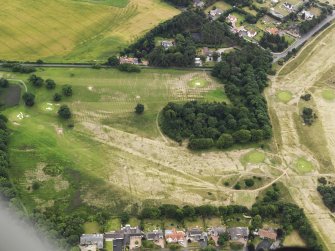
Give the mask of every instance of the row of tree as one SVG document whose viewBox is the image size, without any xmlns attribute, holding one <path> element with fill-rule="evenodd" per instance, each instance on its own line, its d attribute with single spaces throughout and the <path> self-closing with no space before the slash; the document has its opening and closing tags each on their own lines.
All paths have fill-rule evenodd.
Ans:
<svg viewBox="0 0 335 251">
<path fill-rule="evenodd" d="M 190 139 L 189 146 L 192 149 L 206 149 L 215 146 L 219 148 L 226 148 L 231 146 L 236 143 L 241 144 L 258 141 L 271 138 L 272 134 L 271 126 L 267 110 L 266 100 L 262 95 L 263 90 L 267 84 L 267 73 L 271 68 L 272 59 L 270 54 L 266 51 L 254 45 L 250 45 L 239 51 L 222 56 L 222 62 L 218 63 L 214 68 L 212 74 L 220 79 L 225 85 L 225 90 L 232 103 L 231 104 L 221 103 L 205 103 L 194 101 L 188 102 L 184 104 L 169 103 L 163 108 L 162 112 L 161 127 L 164 133 L 176 141 L 180 142 L 184 139 Z"/>
<path fill-rule="evenodd" d="M 6 199 L 9 200 L 15 197 L 16 197 L 16 192 L 9 178 L 8 168 L 10 167 L 9 162 L 8 150 L 9 134 L 9 128 L 8 130 L 7 125 L 8 119 L 2 114 L 0 114 L 0 191 L 1 197 Z"/>
</svg>

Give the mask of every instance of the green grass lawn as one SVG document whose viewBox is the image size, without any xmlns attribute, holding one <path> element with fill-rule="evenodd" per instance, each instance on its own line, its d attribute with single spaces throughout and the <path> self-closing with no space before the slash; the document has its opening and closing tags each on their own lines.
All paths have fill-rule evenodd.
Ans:
<svg viewBox="0 0 335 251">
<path fill-rule="evenodd" d="M 196 77 L 192 79 L 188 82 L 188 86 L 194 88 L 203 88 L 207 86 L 208 86 L 208 81 L 204 79 L 197 77 Z"/>
<path fill-rule="evenodd" d="M 295 169 L 300 173 L 306 173 L 311 172 L 314 168 L 311 162 L 307 160 L 303 157 L 301 157 L 297 159 L 295 165 Z"/>
<path fill-rule="evenodd" d="M 104 249 L 107 251 L 113 251 L 113 242 L 112 241 L 108 241 L 104 243 Z"/>
<path fill-rule="evenodd" d="M 225 93 L 223 88 L 217 88 L 217 89 L 207 92 L 204 97 L 204 100 L 208 102 L 224 102 L 229 103 L 229 100 L 226 94 Z"/>
<path fill-rule="evenodd" d="M 266 156 L 263 152 L 259 152 L 259 151 L 254 150 L 248 153 L 244 156 L 242 157 L 241 162 L 243 164 L 248 164 L 248 163 L 252 164 L 256 164 L 264 162 Z"/>
<path fill-rule="evenodd" d="M 278 91 L 276 94 L 276 96 L 279 101 L 283 103 L 287 103 L 291 100 L 293 96 L 291 92 L 290 91 L 286 91 L 282 90 L 283 91 Z"/>
<path fill-rule="evenodd" d="M 330 89 L 325 89 L 327 90 L 323 90 L 321 94 L 322 94 L 322 98 L 328 101 L 333 101 L 335 98 L 335 94 L 334 90 Z"/>
<path fill-rule="evenodd" d="M 74 1 L 85 2 L 96 4 L 101 4 L 108 5 L 116 7 L 122 8 L 126 7 L 129 2 L 129 0 L 76 0 Z"/>
<path fill-rule="evenodd" d="M 86 234 L 90 234 L 99 233 L 100 231 L 100 227 L 98 223 L 96 222 L 86 222 L 84 225 L 84 233 Z"/>
</svg>

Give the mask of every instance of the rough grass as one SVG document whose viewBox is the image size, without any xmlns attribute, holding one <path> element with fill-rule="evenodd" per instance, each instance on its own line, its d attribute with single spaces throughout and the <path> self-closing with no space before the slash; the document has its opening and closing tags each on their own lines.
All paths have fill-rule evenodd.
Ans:
<svg viewBox="0 0 335 251">
<path fill-rule="evenodd" d="M 202 88 L 207 86 L 208 85 L 208 81 L 207 80 L 195 77 L 196 78 L 191 79 L 188 83 L 188 86 L 194 88 Z"/>
<path fill-rule="evenodd" d="M 74 0 L 80 2 L 85 2 L 95 4 L 100 4 L 112 6 L 122 8 L 126 7 L 129 2 L 129 0 Z"/>
<path fill-rule="evenodd" d="M 0 58 L 6 60 L 33 61 L 39 59 L 50 62 L 83 62 L 97 60 L 106 60 L 111 54 L 119 51 L 140 36 L 161 22 L 179 13 L 176 9 L 162 1 L 148 0 L 134 0 L 125 6 L 127 0 L 101 0 L 105 3 L 114 3 L 120 7 L 107 6 L 103 4 L 92 4 L 80 1 L 69 1 L 57 0 L 53 1 L 41 0 L 35 1 L 13 0 L 6 3 L 6 7 L 0 10 L 2 18 L 0 22 L 0 39 L 2 43 L 0 50 Z"/>
<path fill-rule="evenodd" d="M 306 245 L 302 238 L 300 236 L 297 231 L 293 231 L 292 233 L 285 237 L 285 239 L 283 245 L 287 247 L 305 247 Z"/>
<path fill-rule="evenodd" d="M 229 103 L 229 100 L 226 94 L 225 93 L 223 88 L 218 88 L 214 90 L 212 90 L 208 92 L 204 95 L 204 100 L 208 102 L 224 102 Z"/>
</svg>

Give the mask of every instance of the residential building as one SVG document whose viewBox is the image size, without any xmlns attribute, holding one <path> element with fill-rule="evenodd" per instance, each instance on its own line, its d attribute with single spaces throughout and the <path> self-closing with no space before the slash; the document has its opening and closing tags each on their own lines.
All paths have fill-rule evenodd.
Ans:
<svg viewBox="0 0 335 251">
<path fill-rule="evenodd" d="M 233 227 L 235 228 L 231 228 L 227 229 L 227 231 L 229 235 L 231 240 L 248 239 L 249 234 L 249 230 L 248 227 Z"/>
<path fill-rule="evenodd" d="M 171 229 L 173 230 L 165 230 L 165 239 L 167 242 L 168 243 L 177 243 L 183 246 L 186 246 L 186 235 L 184 231 L 178 231 L 175 229 Z"/>
<path fill-rule="evenodd" d="M 300 14 L 304 20 L 311 20 L 315 17 L 314 16 L 311 12 L 304 10 L 303 9 L 300 13 Z"/>
<path fill-rule="evenodd" d="M 272 229 L 260 229 L 258 232 L 259 237 L 262 239 L 269 239 L 275 241 L 276 241 L 277 237 L 277 232 Z"/>
<path fill-rule="evenodd" d="M 291 4 L 287 2 L 286 1 L 283 5 L 283 7 L 287 9 L 288 11 L 293 12 L 294 10 L 294 5 Z"/>
<path fill-rule="evenodd" d="M 104 235 L 102 234 L 82 234 L 80 238 L 80 246 L 86 247 L 89 246 L 96 246 L 97 249 L 103 249 L 104 245 Z"/>
<path fill-rule="evenodd" d="M 124 56 L 125 57 L 121 57 L 119 58 L 120 64 L 127 64 L 125 63 L 131 64 L 135 64 L 135 65 L 139 64 L 138 58 L 135 58 Z"/>
<path fill-rule="evenodd" d="M 166 50 L 173 46 L 174 46 L 174 45 L 173 41 L 162 41 L 161 44 L 164 48 Z"/>
<path fill-rule="evenodd" d="M 199 0 L 194 0 L 193 3 L 194 8 L 195 7 L 202 8 L 206 5 L 205 4 L 203 1 Z"/>
<path fill-rule="evenodd" d="M 217 8 L 213 10 L 212 9 L 209 13 L 209 16 L 213 19 L 214 19 L 218 18 L 222 13 L 223 15 L 223 11 L 221 9 Z"/>
<path fill-rule="evenodd" d="M 200 58 L 196 57 L 195 60 L 195 66 L 200 67 L 202 66 L 202 62 Z"/>
<path fill-rule="evenodd" d="M 187 231 L 187 239 L 188 241 L 197 242 L 204 240 L 205 240 L 205 239 L 207 235 L 207 233 L 202 231 L 201 229 L 197 228 L 192 228 Z"/>
<path fill-rule="evenodd" d="M 247 36 L 251 38 L 255 37 L 257 34 L 257 32 L 252 30 L 247 30 Z"/>
<path fill-rule="evenodd" d="M 278 35 L 279 33 L 279 32 L 278 28 L 274 27 L 272 28 L 267 28 L 266 31 L 267 32 L 273 35 Z"/>
</svg>

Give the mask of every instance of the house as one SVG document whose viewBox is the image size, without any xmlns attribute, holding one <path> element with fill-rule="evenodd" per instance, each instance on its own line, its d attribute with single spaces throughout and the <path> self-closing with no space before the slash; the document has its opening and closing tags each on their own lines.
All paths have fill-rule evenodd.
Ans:
<svg viewBox="0 0 335 251">
<path fill-rule="evenodd" d="M 229 14 L 226 19 L 227 22 L 232 24 L 232 25 L 234 28 L 237 21 L 237 17 L 231 14 Z"/>
<path fill-rule="evenodd" d="M 80 247 L 80 251 L 97 251 L 97 246 L 95 245 L 86 245 L 84 246 L 78 246 Z"/>
<path fill-rule="evenodd" d="M 129 250 L 132 250 L 137 248 L 141 246 L 141 241 L 144 236 L 144 235 L 141 230 L 137 227 L 131 227 L 130 225 L 126 225 L 126 226 L 121 228 L 120 230 L 111 232 L 105 233 L 105 241 L 113 241 L 113 251 L 121 251 L 123 250 L 125 246 L 129 245 Z"/>
<path fill-rule="evenodd" d="M 195 66 L 200 67 L 202 66 L 202 62 L 200 58 L 196 57 L 195 60 Z"/>
<path fill-rule="evenodd" d="M 304 10 L 302 10 L 300 14 L 303 19 L 306 20 L 311 20 L 315 17 L 314 16 L 311 12 Z"/>
<path fill-rule="evenodd" d="M 294 5 L 291 4 L 287 2 L 286 1 L 283 5 L 283 7 L 287 9 L 287 10 L 291 12 L 294 11 Z"/>
<path fill-rule="evenodd" d="M 172 41 L 162 41 L 161 44 L 164 48 L 166 50 L 175 45 L 174 44 Z"/>
<path fill-rule="evenodd" d="M 183 246 L 186 246 L 186 236 L 184 231 L 176 231 L 176 229 L 171 229 L 173 230 L 166 230 L 165 233 L 165 239 L 167 242 L 168 243 L 177 243 Z"/>
<path fill-rule="evenodd" d="M 80 246 L 96 246 L 97 249 L 103 249 L 104 245 L 104 235 L 102 234 L 82 234 L 80 238 Z"/>
<path fill-rule="evenodd" d="M 154 243 L 155 244 L 161 247 L 162 248 L 166 247 L 165 246 L 164 236 L 162 230 L 154 230 L 154 231 L 146 233 L 146 239 L 149 241 L 153 241 Z"/>
<path fill-rule="evenodd" d="M 226 232 L 226 228 L 224 227 L 210 227 L 212 228 L 208 228 L 207 231 L 208 236 L 214 241 L 216 246 L 219 246 L 218 243 L 219 236 L 225 233 Z"/>
<path fill-rule="evenodd" d="M 271 240 L 276 241 L 277 237 L 277 232 L 272 229 L 260 229 L 258 232 L 259 237 L 262 239 L 267 239 Z"/>
<path fill-rule="evenodd" d="M 213 10 L 212 9 L 209 13 L 209 16 L 213 19 L 217 18 L 218 17 L 222 14 L 223 14 L 223 11 L 221 9 L 217 8 Z"/>
<path fill-rule="evenodd" d="M 203 1 L 199 0 L 194 0 L 193 3 L 194 8 L 195 7 L 202 8 L 206 5 L 205 4 Z"/>
<path fill-rule="evenodd" d="M 278 0 L 271 0 L 271 3 L 274 5 L 278 3 L 280 1 Z"/>
<path fill-rule="evenodd" d="M 247 30 L 247 36 L 251 38 L 255 37 L 257 34 L 257 32 L 252 30 Z"/>
<path fill-rule="evenodd" d="M 278 35 L 279 33 L 279 32 L 278 28 L 274 27 L 272 28 L 267 28 L 266 31 L 267 32 L 273 35 Z"/>
<path fill-rule="evenodd" d="M 207 234 L 198 228 L 193 228 L 187 231 L 187 240 L 194 242 L 198 242 L 199 241 L 204 240 L 207 235 Z"/>
<path fill-rule="evenodd" d="M 235 240 L 244 239 L 244 240 L 248 239 L 249 233 L 249 229 L 246 227 L 233 227 L 235 228 L 231 228 L 227 229 L 227 231 L 229 235 L 231 240 Z"/>
<path fill-rule="evenodd" d="M 138 58 L 134 58 L 125 56 L 123 57 L 121 57 L 119 58 L 120 64 L 135 64 L 135 65 L 139 64 Z"/>
</svg>

